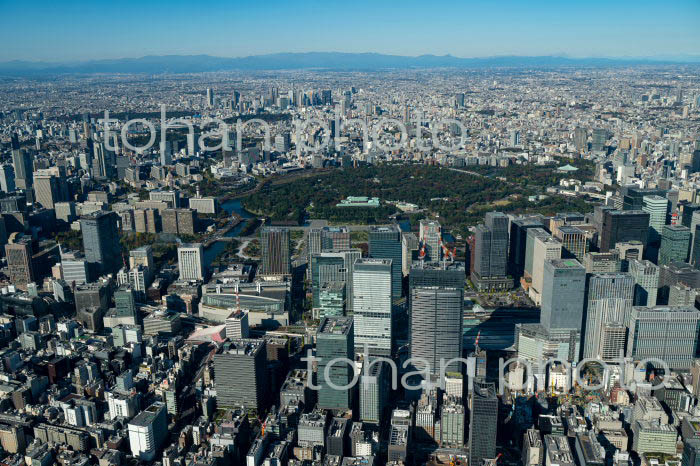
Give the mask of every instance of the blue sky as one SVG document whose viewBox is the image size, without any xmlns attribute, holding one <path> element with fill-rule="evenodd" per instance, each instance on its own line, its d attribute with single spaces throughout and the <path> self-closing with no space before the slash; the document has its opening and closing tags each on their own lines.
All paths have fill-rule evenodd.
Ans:
<svg viewBox="0 0 700 466">
<path fill-rule="evenodd" d="M 280 52 L 326 51 L 387 53 L 400 55 L 447 54 L 463 57 L 503 55 L 565 55 L 577 57 L 628 56 L 663 56 L 700 55 L 700 0 L 654 2 L 643 0 L 538 1 L 534 0 L 468 1 L 424 1 L 404 0 L 400 2 L 355 0 L 349 1 L 281 1 L 273 0 L 239 1 L 148 0 L 88 1 L 0 0 L 0 61 L 15 60 L 63 61 L 173 54 L 206 54 L 231 57 Z"/>
</svg>

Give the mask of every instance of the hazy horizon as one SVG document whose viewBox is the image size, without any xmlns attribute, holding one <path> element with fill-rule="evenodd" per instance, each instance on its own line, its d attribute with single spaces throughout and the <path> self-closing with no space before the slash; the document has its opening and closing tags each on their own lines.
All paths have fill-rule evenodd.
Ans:
<svg viewBox="0 0 700 466">
<path fill-rule="evenodd" d="M 394 5 L 363 0 L 350 4 L 314 1 L 286 2 L 275 0 L 267 2 L 207 2 L 206 6 L 193 7 L 192 2 L 155 0 L 147 3 L 128 0 L 115 7 L 109 2 L 80 0 L 56 3 L 41 1 L 3 5 L 3 14 L 0 18 L 0 37 L 13 46 L 0 50 L 0 62 L 12 61 L 71 62 L 169 55 L 206 55 L 235 58 L 276 53 L 297 53 L 327 51 L 345 53 L 375 53 L 400 56 L 445 55 L 466 58 L 505 56 L 540 56 L 638 58 L 667 58 L 700 55 L 700 1 L 684 0 L 669 3 L 620 1 L 613 4 L 597 1 L 575 4 L 547 1 L 530 2 L 504 1 L 496 5 L 470 1 L 440 0 L 429 5 L 411 0 Z"/>
</svg>

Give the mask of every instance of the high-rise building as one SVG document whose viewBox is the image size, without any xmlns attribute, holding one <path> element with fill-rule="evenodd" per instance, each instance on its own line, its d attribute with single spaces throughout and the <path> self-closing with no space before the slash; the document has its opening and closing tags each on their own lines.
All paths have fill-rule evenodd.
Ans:
<svg viewBox="0 0 700 466">
<path fill-rule="evenodd" d="M 632 311 L 628 325 L 629 333 L 626 356 L 638 361 L 648 358 L 655 358 L 664 361 L 671 370 L 689 370 L 692 366 L 696 353 L 700 328 L 700 311 L 694 308 L 677 308 L 659 306 L 655 307 L 634 307 Z M 659 363 L 654 361 L 652 365 L 660 367 Z"/>
<path fill-rule="evenodd" d="M 291 275 L 291 248 L 289 230 L 285 228 L 269 227 L 261 228 L 261 236 L 260 240 L 262 257 L 261 272 L 264 275 Z"/>
<path fill-rule="evenodd" d="M 33 184 L 33 164 L 32 155 L 24 149 L 20 149 L 19 140 L 17 134 L 12 135 L 11 147 L 12 159 L 14 170 L 16 187 L 19 189 L 30 190 Z"/>
<path fill-rule="evenodd" d="M 667 193 L 667 190 L 658 188 L 640 188 L 635 185 L 628 186 L 624 186 L 621 191 L 623 198 L 623 210 L 627 211 L 630 210 L 641 210 L 644 204 L 642 199 L 646 196 L 658 196 L 665 197 Z"/>
<path fill-rule="evenodd" d="M 203 259 L 204 257 L 204 251 L 201 243 L 193 243 L 191 244 L 181 244 L 178 248 L 178 266 L 181 280 L 203 280 L 205 275 Z"/>
<path fill-rule="evenodd" d="M 603 218 L 600 235 L 600 252 L 607 252 L 611 249 L 614 249 L 616 244 L 620 242 L 637 241 L 641 242 L 646 246 L 650 214 L 640 210 L 626 210 L 622 211 L 614 210 L 607 210 L 603 212 Z"/>
<path fill-rule="evenodd" d="M 366 344 L 370 356 L 392 356 L 392 296 L 391 289 L 393 272 L 391 259 L 360 258 L 355 261 L 353 275 L 354 342 L 357 353 L 364 353 Z"/>
<path fill-rule="evenodd" d="M 362 253 L 360 249 L 343 249 L 341 250 L 331 250 L 324 252 L 314 254 L 311 258 L 312 305 L 314 309 L 320 307 L 320 294 L 322 289 L 329 283 L 338 283 L 343 284 L 346 298 L 346 310 L 352 311 L 353 269 L 355 261 L 361 257 Z"/>
<path fill-rule="evenodd" d="M 586 317 L 583 351 L 584 358 L 598 358 L 608 361 L 619 358 L 624 349 L 625 337 L 624 329 L 633 305 L 634 287 L 634 280 L 631 275 L 624 273 L 611 274 L 595 274 L 590 277 L 588 283 Z M 623 328 L 621 341 L 616 338 L 620 333 L 614 330 Z"/>
<path fill-rule="evenodd" d="M 448 396 L 443 400 L 443 404 L 440 408 L 440 445 L 445 448 L 463 448 L 464 444 L 466 428 L 465 427 L 466 417 L 465 408 L 460 400 Z"/>
<path fill-rule="evenodd" d="M 674 262 L 685 262 L 687 258 L 690 244 L 691 236 L 690 230 L 686 227 L 681 225 L 664 225 L 661 237 L 661 246 L 659 252 L 658 264 L 662 265 Z"/>
<path fill-rule="evenodd" d="M 659 284 L 659 267 L 647 260 L 631 260 L 629 263 L 629 272 L 635 283 L 634 298 L 633 305 L 640 306 L 654 307 L 657 303 L 657 296 Z"/>
<path fill-rule="evenodd" d="M 529 296 L 537 305 L 541 302 L 543 286 L 544 286 L 544 268 L 547 261 L 552 260 L 561 259 L 563 246 L 559 240 L 548 236 L 535 236 L 533 246 L 531 276 L 531 285 L 529 289 Z"/>
<path fill-rule="evenodd" d="M 487 383 L 477 380 L 474 384 L 474 389 L 471 395 L 469 413 L 470 411 L 469 462 L 470 465 L 481 465 L 484 459 L 496 459 L 496 443 L 498 423 L 498 399 L 496 395 L 495 386 L 491 383 Z"/>
<path fill-rule="evenodd" d="M 114 292 L 114 297 L 116 313 L 116 317 L 132 317 L 138 323 L 137 296 L 136 290 L 126 287 L 121 287 Z"/>
<path fill-rule="evenodd" d="M 580 127 L 576 127 L 574 131 L 574 144 L 578 152 L 587 152 L 587 132 L 585 128 Z"/>
<path fill-rule="evenodd" d="M 549 330 L 556 329 L 572 329 L 581 330 L 585 297 L 585 269 L 576 259 L 559 259 L 545 261 L 541 308 L 541 325 Z"/>
<path fill-rule="evenodd" d="M 509 253 L 510 273 L 516 280 L 523 276 L 525 265 L 526 256 L 527 236 L 529 230 L 533 228 L 542 228 L 543 224 L 541 218 L 537 217 L 522 217 L 513 219 L 510 223 L 509 246 Z"/>
<path fill-rule="evenodd" d="M 586 272 L 590 274 L 599 273 L 615 273 L 620 272 L 622 268 L 621 265 L 620 254 L 618 250 L 614 249 L 607 253 L 593 252 L 587 253 L 583 260 L 583 264 L 586 269 Z"/>
<path fill-rule="evenodd" d="M 450 288 L 463 289 L 466 276 L 465 271 L 464 263 L 458 261 L 438 264 L 424 263 L 418 262 L 411 267 L 409 275 L 409 290 L 418 287 L 429 287 Z"/>
<path fill-rule="evenodd" d="M 353 388 L 338 390 L 330 386 L 347 387 L 354 378 L 354 367 L 349 364 L 337 361 L 329 365 L 334 358 L 345 358 L 353 362 L 355 353 L 354 342 L 353 317 L 329 317 L 322 320 L 317 331 L 316 357 L 318 358 L 318 372 L 317 383 L 320 387 L 318 393 L 318 406 L 323 409 L 331 409 L 344 410 L 351 409 L 353 400 Z"/>
<path fill-rule="evenodd" d="M 8 267 L 8 273 L 11 284 L 12 284 L 23 290 L 27 290 L 27 285 L 35 281 L 34 268 L 32 258 L 33 253 L 32 250 L 31 238 L 27 237 L 22 237 L 14 241 L 10 240 L 11 242 L 5 246 L 5 251 Z"/>
<path fill-rule="evenodd" d="M 441 226 L 439 222 L 432 220 L 420 220 L 419 240 L 423 248 L 425 248 L 425 260 L 432 262 L 438 262 L 442 257 L 442 247 L 441 249 L 442 239 Z"/>
<path fill-rule="evenodd" d="M 569 258 L 575 258 L 580 261 L 583 261 L 585 254 L 588 252 L 589 248 L 588 240 L 584 231 L 574 226 L 564 225 L 554 229 L 554 237 L 560 240 L 562 244 L 562 257 Z"/>
<path fill-rule="evenodd" d="M 153 461 L 158 451 L 162 446 L 167 437 L 168 431 L 168 427 L 165 403 L 159 402 L 155 402 L 131 420 L 128 425 L 129 439 L 131 451 L 133 456 L 143 461 Z"/>
<path fill-rule="evenodd" d="M 447 361 L 456 358 L 460 358 L 462 353 L 463 299 L 463 287 L 458 288 L 440 287 L 418 287 L 411 287 L 410 312 L 410 326 L 411 356 L 414 360 L 425 360 L 429 364 L 428 369 L 433 376 L 440 375 L 441 365 L 441 360 Z"/>
<path fill-rule="evenodd" d="M 662 230 L 667 221 L 668 213 L 670 204 L 668 200 L 664 197 L 656 195 L 651 195 L 642 197 L 642 210 L 650 215 L 647 245 L 655 245 L 658 249 L 661 239 Z"/>
<path fill-rule="evenodd" d="M 525 277 L 532 277 L 533 273 L 534 247 L 536 237 L 545 238 L 552 236 L 542 227 L 534 227 L 527 230 L 526 237 L 524 268 L 523 272 Z"/>
<path fill-rule="evenodd" d="M 387 259 L 391 261 L 391 296 L 395 299 L 401 297 L 402 291 L 402 246 L 401 231 L 397 225 L 393 225 L 388 227 L 371 227 L 368 236 L 369 257 L 377 259 Z"/>
<path fill-rule="evenodd" d="M 513 283 L 512 278 L 508 277 L 508 250 L 509 246 L 508 227 L 508 217 L 501 212 L 488 212 L 485 216 L 485 224 L 477 226 L 475 230 L 475 245 L 472 281 L 478 290 L 507 289 L 512 288 Z"/>
<path fill-rule="evenodd" d="M 256 339 L 240 339 L 225 343 L 220 352 L 214 355 L 215 386 L 217 395 L 217 403 L 219 407 L 243 407 L 247 409 L 254 409 L 261 413 L 267 405 L 269 384 L 267 370 L 267 356 L 265 340 Z"/>
<path fill-rule="evenodd" d="M 14 168 L 8 164 L 2 164 L 0 167 L 0 190 L 6 193 L 10 193 L 16 189 Z"/>
<path fill-rule="evenodd" d="M 62 192 L 59 185 L 59 179 L 55 176 L 47 174 L 35 174 L 34 179 L 35 200 L 44 208 L 49 209 L 54 209 L 54 204 L 65 200 L 62 195 Z"/>
<path fill-rule="evenodd" d="M 367 370 L 367 375 L 364 375 L 364 366 L 362 376 L 360 377 L 359 392 L 360 418 L 362 422 L 380 425 L 383 415 L 388 405 L 390 390 L 391 390 L 390 377 L 391 367 L 388 362 L 382 360 L 374 361 L 374 363 L 371 358 L 363 362 L 363 364 L 371 364 Z"/>
<path fill-rule="evenodd" d="M 100 273 L 108 273 L 117 271 L 122 262 L 121 257 L 121 249 L 117 225 L 117 214 L 113 212 L 99 211 L 90 214 L 82 216 L 80 220 L 85 256 L 88 263 Z"/>
</svg>

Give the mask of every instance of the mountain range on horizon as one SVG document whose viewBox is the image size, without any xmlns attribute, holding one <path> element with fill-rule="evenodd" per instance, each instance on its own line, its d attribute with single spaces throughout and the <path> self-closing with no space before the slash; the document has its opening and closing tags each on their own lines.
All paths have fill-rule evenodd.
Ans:
<svg viewBox="0 0 700 466">
<path fill-rule="evenodd" d="M 314 69 L 332 71 L 365 71 L 395 69 L 464 68 L 487 68 L 492 67 L 533 68 L 574 66 L 607 67 L 650 65 L 700 65 L 700 55 L 694 55 L 665 58 L 644 57 L 632 58 L 574 58 L 562 56 L 501 56 L 470 58 L 462 58 L 449 55 L 439 55 L 404 56 L 373 53 L 305 52 L 301 53 L 279 53 L 232 58 L 203 55 L 180 55 L 146 56 L 138 58 L 105 59 L 74 62 L 45 62 L 14 60 L 0 63 L 0 76 L 33 76 L 71 74 L 173 74 L 242 70 L 246 71 Z"/>
</svg>

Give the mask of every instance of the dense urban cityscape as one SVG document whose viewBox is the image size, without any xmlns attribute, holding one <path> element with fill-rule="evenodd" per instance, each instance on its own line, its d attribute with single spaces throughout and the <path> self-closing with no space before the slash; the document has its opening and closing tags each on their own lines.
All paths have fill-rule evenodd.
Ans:
<svg viewBox="0 0 700 466">
<path fill-rule="evenodd" d="M 675 59 L 591 59 L 549 56 L 474 58 L 324 52 L 253 55 L 238 59 L 176 55 L 93 61 L 0 61 L 0 465 L 325 466 L 700 466 L 700 61 Z"/>
</svg>

